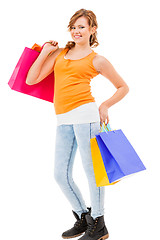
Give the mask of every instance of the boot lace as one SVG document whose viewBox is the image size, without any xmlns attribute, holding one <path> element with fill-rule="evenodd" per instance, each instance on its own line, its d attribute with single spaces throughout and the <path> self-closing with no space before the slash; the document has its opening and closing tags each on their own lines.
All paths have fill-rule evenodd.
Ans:
<svg viewBox="0 0 160 240">
<path fill-rule="evenodd" d="M 79 228 L 83 222 L 84 220 L 84 215 L 82 215 L 81 219 L 77 220 L 74 225 L 74 227 Z"/>
<path fill-rule="evenodd" d="M 88 224 L 87 230 L 84 232 L 90 236 L 93 234 L 97 226 L 98 218 L 96 218 L 93 224 L 89 223 Z"/>
</svg>

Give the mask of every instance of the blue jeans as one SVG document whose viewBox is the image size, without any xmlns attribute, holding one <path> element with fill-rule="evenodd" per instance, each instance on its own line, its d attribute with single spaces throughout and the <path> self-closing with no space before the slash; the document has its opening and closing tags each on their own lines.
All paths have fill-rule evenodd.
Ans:
<svg viewBox="0 0 160 240">
<path fill-rule="evenodd" d="M 86 204 L 78 187 L 75 183 L 72 177 L 72 170 L 77 148 L 78 146 L 82 161 L 83 167 L 88 180 L 89 188 L 90 192 L 91 208 L 91 216 L 95 219 L 96 217 L 104 215 L 104 203 L 105 187 L 97 187 L 96 185 L 91 154 L 90 139 L 96 136 L 94 134 L 98 134 L 100 130 L 100 122 L 91 122 L 93 123 L 78 124 L 58 125 L 56 131 L 55 153 L 54 166 L 54 177 L 59 186 L 66 197 L 69 201 L 74 211 L 81 217 L 81 213 L 86 212 L 87 210 Z"/>
</svg>

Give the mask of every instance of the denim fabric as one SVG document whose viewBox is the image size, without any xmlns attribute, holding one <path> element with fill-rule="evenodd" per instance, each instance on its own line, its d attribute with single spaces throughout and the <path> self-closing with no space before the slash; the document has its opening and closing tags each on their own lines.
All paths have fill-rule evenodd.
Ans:
<svg viewBox="0 0 160 240">
<path fill-rule="evenodd" d="M 100 122 L 90 122 L 92 123 L 74 124 L 67 124 L 69 125 L 64 124 L 57 126 L 56 131 L 55 153 L 54 166 L 54 177 L 59 186 L 66 197 L 69 201 L 74 211 L 81 217 L 81 213 L 87 211 L 87 207 L 84 200 L 82 195 L 78 187 L 75 183 L 72 177 L 72 173 L 73 165 L 77 149 L 79 146 L 79 150 L 82 161 L 83 167 L 88 180 L 90 192 L 91 208 L 91 216 L 94 218 L 104 215 L 104 203 L 105 187 L 97 187 L 96 185 L 91 154 L 90 139 L 96 136 L 94 134 L 98 134 L 100 130 Z"/>
</svg>

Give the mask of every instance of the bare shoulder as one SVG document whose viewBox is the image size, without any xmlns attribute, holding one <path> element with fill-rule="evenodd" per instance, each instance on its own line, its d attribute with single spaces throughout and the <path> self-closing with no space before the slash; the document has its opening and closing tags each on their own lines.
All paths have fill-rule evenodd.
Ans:
<svg viewBox="0 0 160 240">
<path fill-rule="evenodd" d="M 93 64 L 95 68 L 97 71 L 97 72 L 101 73 L 102 69 L 104 68 L 102 67 L 107 67 L 107 65 L 112 64 L 103 56 L 98 54 L 94 57 L 93 62 Z"/>
<path fill-rule="evenodd" d="M 58 48 L 57 51 L 58 54 L 64 50 L 66 48 Z"/>
<path fill-rule="evenodd" d="M 52 58 L 55 58 L 65 49 L 63 48 L 59 48 L 49 56 Z"/>
</svg>

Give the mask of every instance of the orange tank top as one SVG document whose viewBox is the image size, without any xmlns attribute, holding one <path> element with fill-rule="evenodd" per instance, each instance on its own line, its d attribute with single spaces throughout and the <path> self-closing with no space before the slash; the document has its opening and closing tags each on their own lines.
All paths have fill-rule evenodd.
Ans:
<svg viewBox="0 0 160 240">
<path fill-rule="evenodd" d="M 56 114 L 60 114 L 65 113 L 77 107 L 87 103 L 94 102 L 95 102 L 95 98 L 92 96 L 90 82 L 92 78 L 99 74 L 93 65 L 93 59 L 97 53 L 92 50 L 92 53 L 85 57 L 77 60 L 65 59 L 66 54 L 69 49 L 67 48 L 62 50 L 60 54 L 57 57 L 55 61 L 54 72 L 55 79 L 54 88 L 54 104 L 55 112 Z"/>
</svg>

